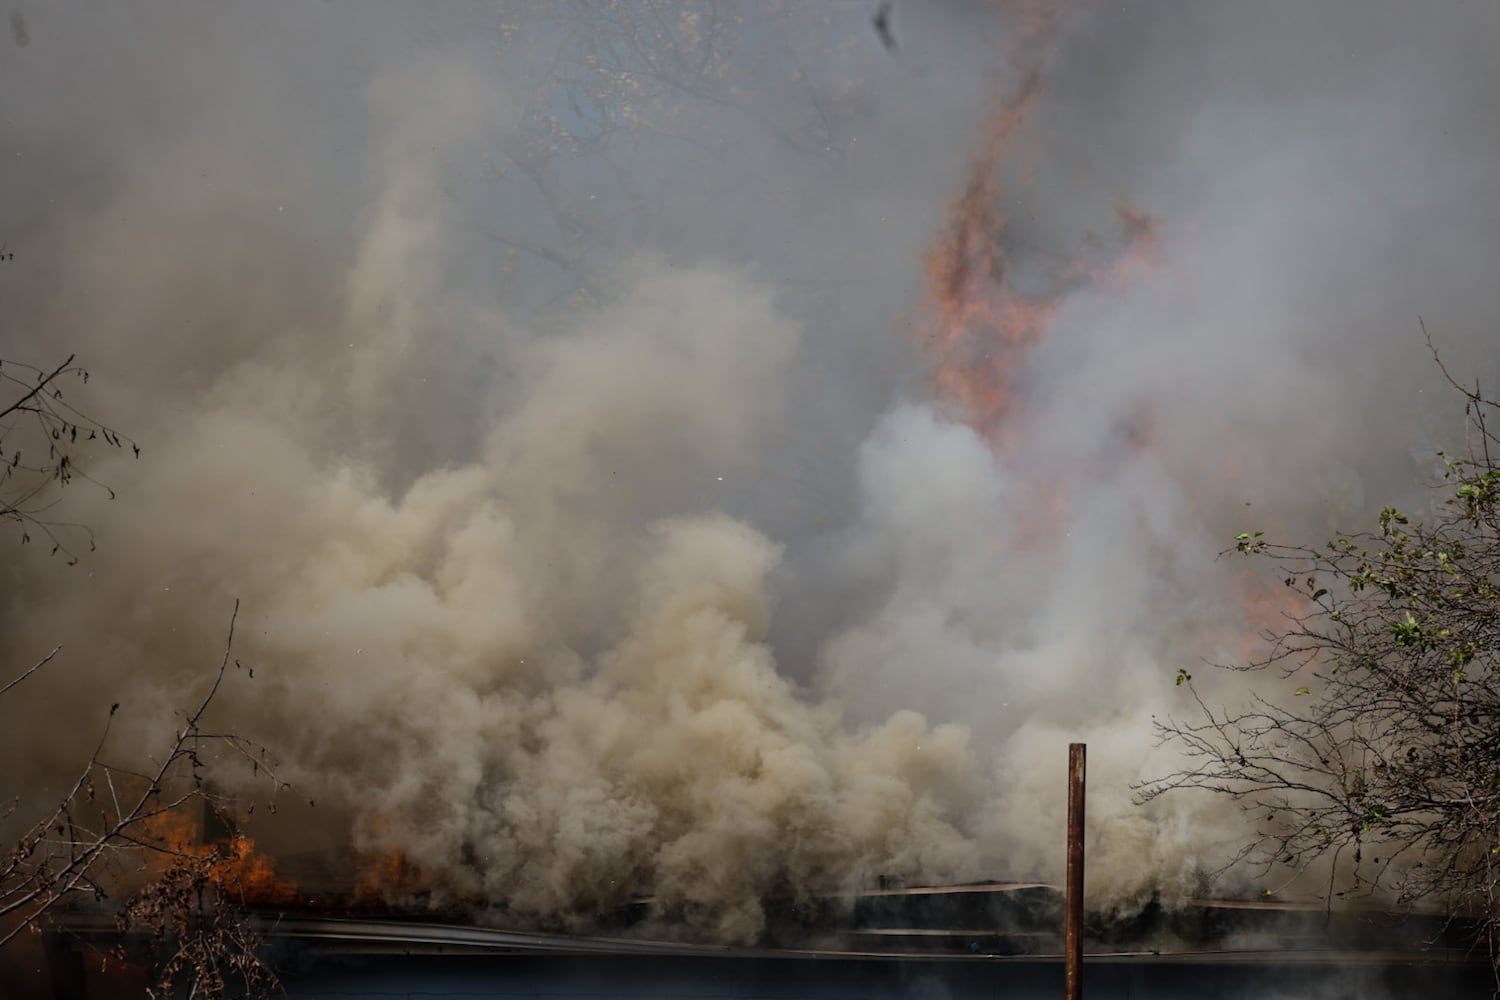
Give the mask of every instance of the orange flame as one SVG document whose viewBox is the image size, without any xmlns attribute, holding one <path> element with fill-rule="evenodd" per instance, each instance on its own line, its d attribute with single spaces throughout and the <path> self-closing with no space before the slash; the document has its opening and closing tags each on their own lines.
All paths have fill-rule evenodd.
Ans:
<svg viewBox="0 0 1500 1000">
<path fill-rule="evenodd" d="M 1085 284 L 1121 286 L 1137 280 L 1155 265 L 1159 226 L 1156 218 L 1122 200 L 1115 206 L 1115 217 L 1124 237 L 1124 249 L 1102 266 L 1079 258 L 1064 266 L 1048 293 L 1027 295 L 1016 288 L 1012 280 L 1013 263 L 1002 245 L 1007 220 L 1000 209 L 1000 165 L 1013 151 L 1016 141 L 1042 92 L 1041 76 L 1033 71 L 1014 95 L 999 104 L 987 124 L 982 149 L 971 165 L 963 191 L 948 206 L 940 235 L 925 255 L 926 305 L 930 318 L 921 331 L 922 344 L 933 361 L 932 376 L 937 396 L 950 407 L 951 415 L 975 428 L 998 446 L 1013 430 L 1005 422 L 1015 409 L 1019 368 L 1048 330 L 1063 294 Z M 1034 30 L 1051 33 L 1054 26 Z"/>
<path fill-rule="evenodd" d="M 1018 23 L 1018 33 L 1032 68 L 1014 94 L 999 102 L 986 124 L 983 139 L 961 192 L 947 205 L 943 225 L 925 257 L 925 305 L 928 319 L 920 328 L 921 344 L 930 358 L 933 388 L 950 417 L 971 426 L 998 451 L 1014 449 L 1024 431 L 1019 419 L 1023 365 L 1048 334 L 1063 296 L 1082 287 L 1123 288 L 1139 282 L 1158 265 L 1161 226 L 1155 217 L 1122 199 L 1113 212 L 1123 243 L 1115 253 L 1079 255 L 1055 271 L 1049 290 L 1027 293 L 1015 287 L 1013 262 L 1004 246 L 1007 221 L 1001 209 L 1001 166 L 1011 157 L 1043 93 L 1040 56 L 1064 29 L 1071 4 L 1030 0 L 1002 0 Z M 1023 487 L 1028 493 L 1017 507 L 1021 536 L 1028 545 L 1057 539 L 1067 527 L 1072 490 L 1080 478 L 1097 476 L 1101 463 L 1115 464 L 1153 446 L 1153 413 L 1146 407 L 1127 416 L 1102 454 L 1032 470 Z M 1285 625 L 1285 615 L 1298 607 L 1288 593 L 1248 574 L 1235 587 L 1250 628 L 1243 637 L 1244 650 L 1251 649 L 1261 633 Z M 1085 244 L 1088 251 L 1102 251 L 1102 241 L 1092 237 Z"/>
<path fill-rule="evenodd" d="M 248 902 L 261 905 L 286 905 L 298 900 L 301 895 L 297 886 L 276 873 L 274 865 L 266 855 L 257 851 L 254 839 L 242 834 L 234 834 L 214 867 L 215 877 L 233 893 Z"/>
<path fill-rule="evenodd" d="M 1058 302 L 1058 294 L 1024 295 L 1011 282 L 1012 263 L 1000 244 L 1006 221 L 1000 210 L 999 164 L 1013 152 L 1016 140 L 1042 93 L 1041 63 L 1080 5 L 1052 0 L 997 0 L 996 5 L 1012 20 L 1016 61 L 1027 69 L 1013 95 L 1001 101 L 987 120 L 982 143 L 969 169 L 964 190 L 948 206 L 940 235 L 925 255 L 926 305 L 931 318 L 919 335 L 933 362 L 932 375 L 937 396 L 949 406 L 951 415 L 973 427 L 995 443 L 1015 405 L 1017 372 L 1022 362 L 1049 326 Z"/>
<path fill-rule="evenodd" d="M 1007 221 L 1001 209 L 1001 164 L 1017 152 L 1018 141 L 1043 92 L 1040 69 L 1032 69 L 1014 93 L 998 103 L 985 126 L 984 137 L 960 194 L 948 205 L 940 233 L 925 255 L 925 305 L 928 319 L 920 328 L 921 343 L 932 362 L 931 376 L 936 394 L 949 417 L 969 425 L 1000 451 L 1015 446 L 1022 429 L 1015 418 L 1020 404 L 1020 379 L 1024 363 L 1048 333 L 1063 295 L 1083 285 L 1119 286 L 1136 281 L 1154 265 L 1159 225 L 1151 215 L 1123 201 L 1115 206 L 1115 217 L 1124 237 L 1124 249 L 1102 263 L 1080 256 L 1057 270 L 1047 291 L 1024 293 L 1013 282 L 1013 262 L 1003 245 Z M 1023 537 L 1035 541 L 1059 538 L 1067 522 L 1071 480 L 1079 465 L 1074 462 L 1071 473 L 1062 466 L 1038 471 L 1026 487 L 1032 494 L 1019 508 Z M 1008 0 L 1002 4 L 1019 22 L 1018 35 L 1031 66 L 1041 66 L 1036 53 L 1046 50 L 1065 25 L 1071 5 L 1037 0 Z M 1148 442 L 1149 414 L 1140 413 L 1122 429 L 1124 445 L 1134 453 Z"/>
<path fill-rule="evenodd" d="M 1010 263 L 999 243 L 1005 222 L 1000 212 L 997 162 L 1005 155 L 1040 92 L 1040 77 L 1032 74 L 1015 97 L 1001 104 L 990 120 L 982 152 L 972 165 L 964 191 L 949 205 L 942 234 L 926 255 L 927 302 L 933 317 L 921 336 L 934 361 L 933 377 L 937 394 L 957 411 L 955 415 L 987 435 L 994 432 L 1013 405 L 1015 371 L 1050 320 L 1056 302 L 1048 299 L 1032 300 L 1016 292 L 1009 282 Z"/>
<path fill-rule="evenodd" d="M 371 857 L 355 889 L 356 902 L 367 904 L 385 901 L 395 898 L 419 896 L 431 892 L 431 879 L 425 871 L 407 860 L 403 852 L 398 849 Z"/>
<path fill-rule="evenodd" d="M 1228 648 L 1236 659 L 1245 662 L 1256 662 L 1270 654 L 1274 637 L 1286 632 L 1294 619 L 1306 613 L 1308 605 L 1302 594 L 1278 580 L 1271 580 L 1247 569 L 1236 575 L 1233 585 L 1243 626 L 1239 634 L 1229 636 Z"/>
<path fill-rule="evenodd" d="M 220 837 L 205 837 L 202 823 L 183 808 L 158 812 L 147 818 L 142 825 L 143 839 L 171 853 L 209 859 L 211 876 L 226 892 L 251 905 L 287 905 L 300 899 L 301 894 L 296 884 L 278 875 L 270 858 L 257 851 L 254 839 L 235 829 L 228 829 Z M 158 863 L 164 867 L 167 855 L 157 855 Z"/>
<path fill-rule="evenodd" d="M 188 813 L 185 806 L 172 810 L 162 811 L 146 817 L 141 824 L 142 839 L 171 852 L 197 854 L 202 846 L 200 823 Z"/>
</svg>

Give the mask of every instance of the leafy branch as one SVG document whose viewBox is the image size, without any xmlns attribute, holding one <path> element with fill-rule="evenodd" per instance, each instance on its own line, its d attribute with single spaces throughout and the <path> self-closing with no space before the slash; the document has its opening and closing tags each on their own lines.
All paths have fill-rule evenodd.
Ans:
<svg viewBox="0 0 1500 1000">
<path fill-rule="evenodd" d="M 1446 457 L 1436 514 L 1423 518 L 1386 506 L 1368 532 L 1342 533 L 1318 547 L 1272 543 L 1260 532 L 1241 533 L 1229 552 L 1272 562 L 1293 597 L 1265 656 L 1227 668 L 1281 678 L 1235 709 L 1209 705 L 1185 670 L 1175 680 L 1190 693 L 1194 712 L 1187 719 L 1167 718 L 1156 723 L 1159 738 L 1182 752 L 1182 767 L 1136 788 L 1141 801 L 1190 788 L 1235 798 L 1250 820 L 1251 834 L 1231 864 L 1248 864 L 1257 875 L 1296 878 L 1319 864 L 1328 864 L 1327 900 L 1386 887 L 1404 902 L 1435 901 L 1452 917 L 1473 917 L 1500 971 L 1500 613 L 1500 480 L 1489 422 L 1496 403 L 1442 371 L 1463 397 L 1471 433 L 1466 456 Z"/>
</svg>

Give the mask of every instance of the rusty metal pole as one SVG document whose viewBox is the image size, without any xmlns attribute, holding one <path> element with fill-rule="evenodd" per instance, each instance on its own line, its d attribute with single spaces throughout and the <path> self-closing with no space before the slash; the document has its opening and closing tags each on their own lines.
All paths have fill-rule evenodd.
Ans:
<svg viewBox="0 0 1500 1000">
<path fill-rule="evenodd" d="M 1072 743 L 1069 747 L 1068 815 L 1065 914 L 1065 1000 L 1082 1000 L 1082 945 L 1085 854 L 1084 847 L 1086 744 Z"/>
</svg>

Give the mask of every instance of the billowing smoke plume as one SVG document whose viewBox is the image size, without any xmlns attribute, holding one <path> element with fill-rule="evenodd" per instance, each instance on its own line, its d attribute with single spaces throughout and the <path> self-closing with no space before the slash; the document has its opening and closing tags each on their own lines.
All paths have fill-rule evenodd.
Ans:
<svg viewBox="0 0 1500 1000">
<path fill-rule="evenodd" d="M 235 597 L 242 601 L 236 654 L 257 671 L 225 692 L 223 722 L 272 746 L 315 811 L 275 835 L 291 848 L 321 842 L 400 853 L 441 888 L 555 921 L 649 895 L 732 938 L 754 934 L 764 896 L 985 877 L 1056 877 L 1066 742 L 1091 744 L 1092 891 L 1103 904 L 1181 888 L 1234 843 L 1236 818 L 1190 800 L 1134 805 L 1129 783 L 1158 771 L 1149 717 L 1178 709 L 1175 670 L 1244 653 L 1248 580 L 1214 555 L 1245 527 L 1316 536 L 1410 490 L 1428 452 L 1459 426 L 1426 368 L 1415 317 L 1421 312 L 1458 368 L 1488 363 L 1496 156 L 1492 5 L 1136 5 L 1040 25 L 1004 5 L 896 5 L 888 53 L 857 4 L 824 20 L 793 7 L 716 21 L 712 4 L 674 9 L 658 35 L 637 8 L 325 6 L 293 10 L 35 5 L 0 68 L 5 173 L 0 183 L 6 357 L 79 353 L 95 374 L 86 404 L 145 443 L 140 460 L 101 452 L 88 468 L 119 497 L 70 485 L 65 518 L 93 526 L 99 550 L 71 569 L 27 547 L 7 556 L 0 662 L 19 667 L 64 640 L 63 662 L 5 710 L 5 751 L 38 762 L 38 787 L 78 758 L 111 700 L 125 704 L 122 750 L 145 744 L 207 676 Z M 972 289 L 1046 307 L 1014 342 L 959 344 L 964 378 L 1006 378 L 1004 406 L 977 407 L 932 378 L 930 267 L 978 158 L 994 175 L 981 191 L 991 246 Z M 986 129 L 1030 87 L 1036 91 L 1002 144 Z M 624 64 L 623 24 L 657 61 Z M 1115 268 L 1149 229 L 1151 252 Z"/>
</svg>

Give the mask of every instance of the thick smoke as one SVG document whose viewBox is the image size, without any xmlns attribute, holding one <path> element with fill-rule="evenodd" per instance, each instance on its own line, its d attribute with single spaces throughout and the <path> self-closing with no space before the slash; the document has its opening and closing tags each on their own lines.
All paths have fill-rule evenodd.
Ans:
<svg viewBox="0 0 1500 1000">
<path fill-rule="evenodd" d="M 361 6 L 217 11 L 158 3 L 120 12 L 54 3 L 20 12 L 27 42 L 0 59 L 1 235 L 19 255 L 4 271 L 7 358 L 78 352 L 95 373 L 86 404 L 146 444 L 140 461 L 100 453 L 88 468 L 120 496 L 69 486 L 66 516 L 94 526 L 99 550 L 73 569 L 26 548 L 7 558 L 0 663 L 25 665 L 61 639 L 66 659 L 6 711 L 5 750 L 38 762 L 38 787 L 77 760 L 109 701 L 124 702 L 121 753 L 145 744 L 207 675 L 235 597 L 242 601 L 238 654 L 257 671 L 225 692 L 224 722 L 273 746 L 316 810 L 273 834 L 291 850 L 320 842 L 402 853 L 440 887 L 546 920 L 570 919 L 648 894 L 729 938 L 754 934 L 763 896 L 906 882 L 1058 876 L 1066 742 L 1091 745 L 1091 890 L 1102 905 L 1184 890 L 1234 842 L 1236 818 L 1190 800 L 1134 805 L 1129 784 L 1161 769 L 1149 717 L 1179 709 L 1174 672 L 1245 651 L 1244 575 L 1214 556 L 1242 528 L 1315 536 L 1409 492 L 1427 454 L 1458 427 L 1423 358 L 1419 312 L 1460 369 L 1488 363 L 1496 156 L 1492 5 L 1222 4 L 1086 11 L 1034 61 L 1045 82 L 1004 172 L 1004 242 L 1021 282 L 1043 289 L 1108 236 L 1121 198 L 1154 216 L 1162 234 L 1151 263 L 1119 281 L 1069 283 L 1040 344 L 1023 359 L 1004 444 L 931 398 L 919 343 L 923 256 L 983 139 L 985 109 L 1014 95 L 1016 21 L 982 5 L 897 5 L 895 54 L 883 51 L 862 8 L 810 27 L 790 53 L 743 70 L 760 86 L 636 140 L 627 191 L 587 152 L 537 167 L 534 92 L 570 50 L 568 14 Z M 577 101 L 552 124 L 563 133 L 587 125 Z M 776 22 L 754 18 L 735 30 L 756 41 Z"/>
</svg>

